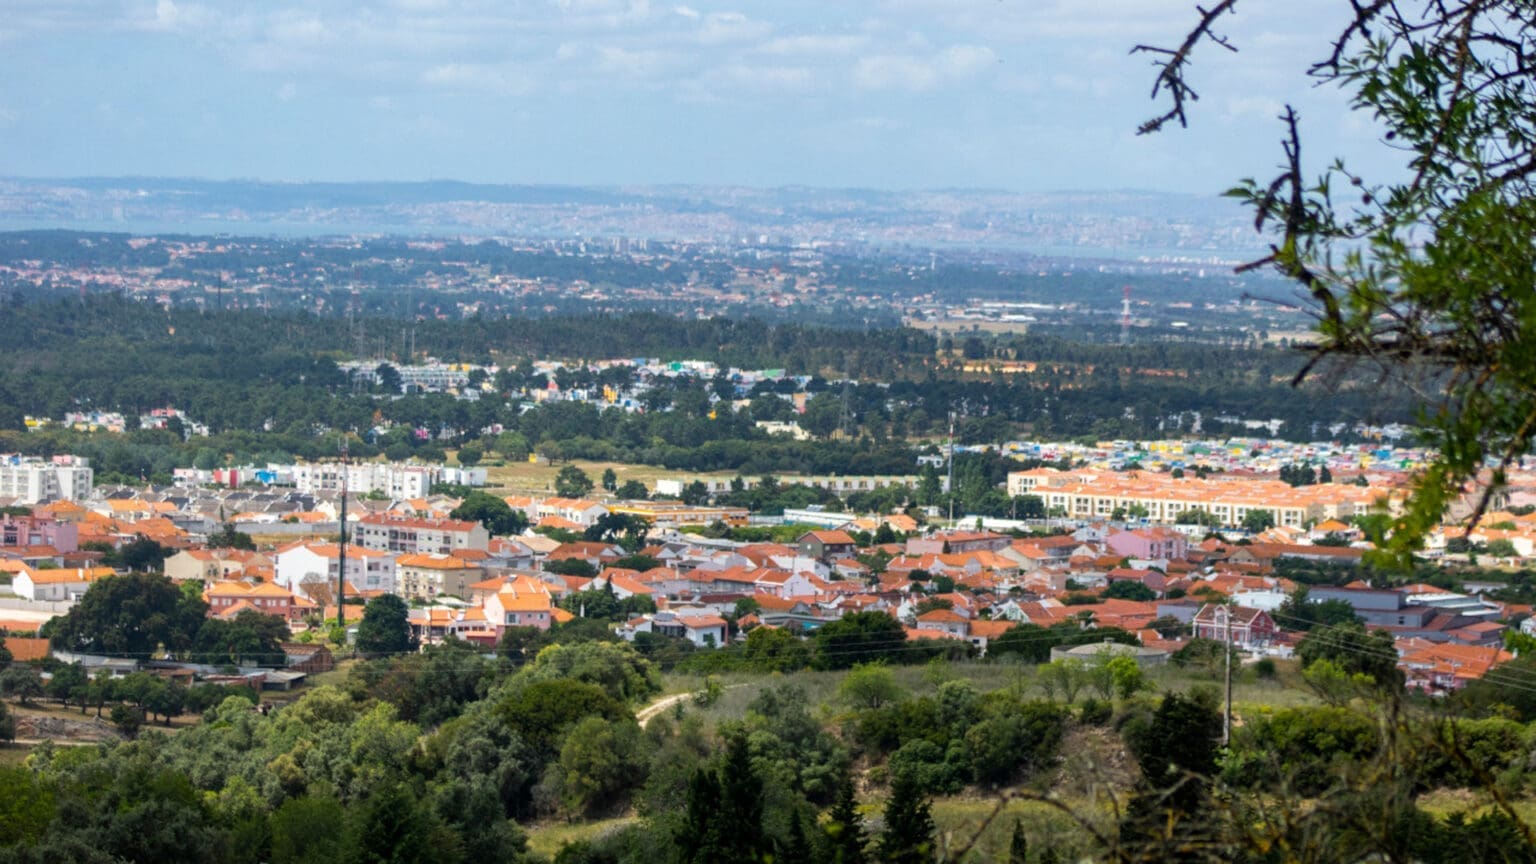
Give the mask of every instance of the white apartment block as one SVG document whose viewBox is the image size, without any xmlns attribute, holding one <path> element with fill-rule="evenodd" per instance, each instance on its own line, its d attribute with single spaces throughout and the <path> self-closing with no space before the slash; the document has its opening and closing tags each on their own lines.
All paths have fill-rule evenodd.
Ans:
<svg viewBox="0 0 1536 864">
<path fill-rule="evenodd" d="M 93 473 L 86 458 L 71 456 L 61 456 L 46 460 L 11 455 L 0 457 L 0 498 L 9 498 L 22 505 L 30 505 L 58 500 L 87 500 L 93 492 Z"/>
<path fill-rule="evenodd" d="M 443 468 L 435 465 L 411 465 L 372 463 L 346 464 L 327 462 L 293 466 L 293 482 L 297 491 L 308 494 L 339 494 L 342 490 L 344 474 L 349 493 L 359 495 L 366 495 L 377 492 L 388 496 L 393 500 L 427 497 L 433 485 L 441 481 Z"/>
<path fill-rule="evenodd" d="M 279 550 L 273 555 L 276 583 L 291 591 L 300 592 L 306 582 L 323 582 L 334 588 L 339 570 L 339 546 L 332 543 L 297 543 Z M 393 593 L 397 590 L 395 554 L 349 545 L 347 552 L 346 572 L 348 585 L 364 591 L 381 591 Z"/>
<path fill-rule="evenodd" d="M 400 553 L 435 554 L 449 554 L 457 550 L 487 550 L 489 536 L 484 526 L 477 522 L 446 519 L 430 519 L 398 516 L 394 514 L 372 514 L 361 518 L 353 530 L 353 539 L 359 545 L 368 549 Z"/>
</svg>

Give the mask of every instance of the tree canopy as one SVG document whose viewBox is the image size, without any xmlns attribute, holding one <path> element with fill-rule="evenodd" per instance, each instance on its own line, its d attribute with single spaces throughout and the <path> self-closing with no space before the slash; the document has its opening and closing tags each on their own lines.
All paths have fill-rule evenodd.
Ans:
<svg viewBox="0 0 1536 864">
<path fill-rule="evenodd" d="M 1469 484 L 1476 484 L 1471 520 L 1475 522 L 1504 483 L 1506 469 L 1530 451 L 1536 430 L 1536 181 L 1536 64 L 1529 62 L 1536 36 L 1527 4 L 1514 1 L 1402 4 L 1387 0 L 1354 2 L 1341 28 L 1319 39 L 1311 76 L 1347 92 L 1356 111 L 1369 116 L 1381 130 L 1381 142 L 1406 169 L 1400 177 L 1370 178 L 1337 160 L 1323 163 L 1303 158 L 1303 124 L 1290 107 L 1281 114 L 1281 172 L 1271 179 L 1245 179 L 1230 192 L 1254 210 L 1256 228 L 1270 230 L 1270 254 L 1239 269 L 1270 267 L 1292 280 L 1317 320 L 1314 342 L 1302 347 L 1308 358 L 1293 380 L 1364 361 L 1386 377 L 1405 384 L 1427 404 L 1421 420 L 1439 456 L 1416 479 L 1411 505 L 1396 520 L 1387 556 L 1402 566 Z M 1196 25 L 1176 47 L 1137 46 L 1157 58 L 1156 97 L 1167 99 L 1164 111 L 1141 126 L 1144 133 L 1188 120 L 1187 109 L 1196 96 L 1189 76 L 1191 59 L 1202 42 L 1236 50 L 1240 37 L 1217 29 L 1233 13 L 1237 0 L 1222 0 L 1202 10 Z"/>
<path fill-rule="evenodd" d="M 185 594 L 166 576 L 154 574 L 133 573 L 99 579 L 66 615 L 51 619 L 42 629 L 42 634 L 50 639 L 55 647 L 70 651 L 147 658 L 162 648 L 175 652 L 190 646 L 204 623 L 208 606 L 199 596 Z"/>
</svg>

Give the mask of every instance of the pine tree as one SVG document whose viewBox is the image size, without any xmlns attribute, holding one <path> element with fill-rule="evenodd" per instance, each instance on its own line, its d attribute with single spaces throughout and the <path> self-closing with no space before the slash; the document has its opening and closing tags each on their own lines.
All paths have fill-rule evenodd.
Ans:
<svg viewBox="0 0 1536 864">
<path fill-rule="evenodd" d="M 687 809 L 684 822 L 678 832 L 677 844 L 682 853 L 682 860 L 688 864 L 708 864 L 715 861 L 725 860 L 719 832 L 721 793 L 720 785 L 714 773 L 700 768 L 695 773 L 689 784 L 687 795 Z"/>
<path fill-rule="evenodd" d="M 719 836 L 728 856 L 722 860 L 742 862 L 761 861 L 769 850 L 762 825 L 763 800 L 762 785 L 753 768 L 745 735 L 736 735 L 731 738 L 725 762 L 721 769 L 720 783 L 721 793 Z"/>
<path fill-rule="evenodd" d="M 827 858 L 828 864 L 863 864 L 866 860 L 864 848 L 866 841 L 862 819 L 858 812 L 851 777 L 845 776 L 839 787 L 837 797 L 829 813 L 830 821 L 826 828 L 829 851 Z"/>
<path fill-rule="evenodd" d="M 1009 864 L 1027 864 L 1028 850 L 1028 843 L 1020 820 L 1016 819 L 1013 828 L 1009 851 Z"/>
<path fill-rule="evenodd" d="M 934 825 L 930 812 L 930 803 L 909 771 L 896 776 L 892 786 L 892 794 L 885 811 L 885 828 L 878 843 L 881 860 L 887 864 L 930 864 L 935 860 Z"/>
<path fill-rule="evenodd" d="M 794 862 L 811 862 L 813 858 L 812 849 L 804 828 L 804 824 L 800 810 L 797 808 L 792 811 L 788 837 L 779 850 L 778 860 L 790 864 Z"/>
</svg>

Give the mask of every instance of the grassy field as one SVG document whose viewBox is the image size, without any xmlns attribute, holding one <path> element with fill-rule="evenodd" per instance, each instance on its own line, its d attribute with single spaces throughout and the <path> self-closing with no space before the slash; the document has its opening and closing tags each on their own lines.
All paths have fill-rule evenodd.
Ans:
<svg viewBox="0 0 1536 864">
<path fill-rule="evenodd" d="M 1022 827 L 1030 847 L 1036 854 L 1048 845 L 1054 848 L 1063 861 L 1074 861 L 1092 853 L 1095 848 L 1091 833 L 1075 818 L 1054 805 L 1040 801 L 998 798 L 957 797 L 935 798 L 931 808 L 940 850 L 946 861 L 966 849 L 962 862 L 994 862 L 1007 860 L 1013 829 L 1016 822 Z M 1090 801 L 1066 801 L 1073 814 L 1102 814 L 1104 824 L 1095 826 L 1101 831 L 1109 830 L 1113 818 L 1106 808 L 1097 807 Z"/>
<path fill-rule="evenodd" d="M 806 670 L 787 675 L 727 674 L 716 677 L 729 687 L 715 704 L 704 709 L 687 704 L 685 710 L 703 712 L 712 720 L 740 717 L 762 690 L 790 683 L 802 690 L 813 712 L 836 713 L 844 708 L 836 691 L 846 672 Z M 954 662 L 948 663 L 892 667 L 893 674 L 905 690 L 913 696 L 933 695 L 945 680 L 968 679 L 982 692 L 1005 688 L 1016 688 L 1027 698 L 1046 698 L 1036 678 L 1036 667 L 1026 663 L 1002 662 Z M 1233 710 L 1239 721 L 1245 712 L 1265 711 L 1318 703 L 1315 696 L 1300 685 L 1289 664 L 1281 662 L 1279 676 L 1273 680 L 1261 680 L 1250 668 L 1234 672 Z M 1155 692 L 1183 692 L 1197 686 L 1221 686 L 1220 675 L 1201 670 L 1165 666 L 1149 670 L 1148 677 Z M 705 680 L 698 675 L 667 675 L 664 688 L 670 693 L 700 690 Z"/>
<path fill-rule="evenodd" d="M 528 826 L 530 849 L 548 858 L 553 858 L 563 846 L 569 843 L 597 838 L 637 822 L 638 817 L 626 816 L 611 819 L 586 821 L 574 823 L 554 822 L 537 824 Z"/>
</svg>

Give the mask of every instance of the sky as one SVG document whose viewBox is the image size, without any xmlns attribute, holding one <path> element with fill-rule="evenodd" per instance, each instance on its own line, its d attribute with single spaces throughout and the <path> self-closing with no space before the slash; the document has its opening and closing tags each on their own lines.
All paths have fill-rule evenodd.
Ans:
<svg viewBox="0 0 1536 864">
<path fill-rule="evenodd" d="M 896 189 L 979 188 L 1019 191 L 1138 189 L 1213 195 L 1244 176 L 1271 176 L 1278 161 L 1281 105 L 1299 105 L 1308 153 L 1318 169 L 1337 154 L 1368 171 L 1389 169 L 1370 119 L 1348 109 L 1344 93 L 1314 86 L 1304 73 L 1348 11 L 1344 0 L 1254 0 L 1220 28 L 1240 53 L 1204 45 L 1191 74 L 1200 96 L 1188 129 L 1138 137 L 1136 125 L 1155 113 L 1151 59 L 1129 53 L 1136 43 L 1175 44 L 1197 19 L 1189 0 L 461 0 L 0 0 L 0 177 L 146 176 L 310 181 L 453 179 L 478 182 L 593 185 L 688 184 Z"/>
</svg>

